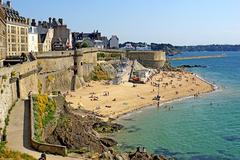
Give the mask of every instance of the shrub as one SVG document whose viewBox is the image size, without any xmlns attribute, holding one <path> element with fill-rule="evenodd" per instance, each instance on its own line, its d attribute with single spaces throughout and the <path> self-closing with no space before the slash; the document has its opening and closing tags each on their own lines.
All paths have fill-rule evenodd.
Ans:
<svg viewBox="0 0 240 160">
<path fill-rule="evenodd" d="M 8 76 L 7 78 L 7 75 L 3 75 L 2 78 L 3 80 L 7 80 Z"/>
<path fill-rule="evenodd" d="M 89 46 L 87 42 L 83 42 L 81 45 L 81 48 L 88 48 Z"/>
<path fill-rule="evenodd" d="M 54 82 L 55 79 L 53 75 L 48 75 L 47 78 L 48 83 L 50 83 Z"/>
<path fill-rule="evenodd" d="M 11 73 L 11 77 L 16 77 L 16 73 L 17 75 L 16 71 L 12 71 Z"/>
<path fill-rule="evenodd" d="M 34 109 L 33 107 L 34 113 L 34 128 L 35 130 L 34 135 L 36 140 L 40 142 L 42 142 L 42 136 L 44 128 L 56 117 L 54 117 L 56 110 L 56 105 L 55 101 L 49 98 L 48 99 L 48 95 L 39 95 L 35 97 L 34 98 Z"/>
<path fill-rule="evenodd" d="M 42 90 L 42 84 L 40 80 L 38 78 L 38 93 L 41 94 Z"/>
</svg>

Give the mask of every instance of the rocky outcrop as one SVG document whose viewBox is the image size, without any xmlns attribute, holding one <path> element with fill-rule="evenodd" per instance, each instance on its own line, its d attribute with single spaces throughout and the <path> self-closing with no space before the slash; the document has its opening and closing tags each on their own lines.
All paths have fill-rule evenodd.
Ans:
<svg viewBox="0 0 240 160">
<path fill-rule="evenodd" d="M 122 129 L 124 127 L 121 125 L 116 123 L 104 122 L 98 122 L 93 125 L 93 129 L 100 133 L 113 133 L 118 131 Z"/>
<path fill-rule="evenodd" d="M 102 160 L 173 160 L 175 159 L 171 158 L 170 159 L 160 155 L 151 155 L 144 151 L 140 151 L 138 148 L 137 151 L 132 153 L 113 153 L 113 151 L 104 152 L 99 158 Z"/>
<path fill-rule="evenodd" d="M 107 151 L 107 146 L 104 145 L 101 140 L 99 135 L 93 130 L 91 126 L 93 119 L 84 118 L 76 115 L 68 114 L 63 114 L 65 115 L 61 115 L 61 117 L 58 121 L 58 122 L 57 126 L 53 132 L 50 136 L 46 138 L 46 142 L 53 144 L 56 144 L 65 146 L 69 149 L 72 150 L 76 150 L 84 148 L 86 148 L 86 151 L 93 152 L 104 153 L 102 152 Z"/>
<path fill-rule="evenodd" d="M 100 138 L 101 143 L 107 147 L 112 147 L 117 145 L 117 143 L 114 139 L 110 138 Z"/>
<path fill-rule="evenodd" d="M 176 67 L 178 68 L 207 68 L 207 66 L 199 65 L 182 65 L 180 66 Z"/>
<path fill-rule="evenodd" d="M 64 103 L 62 98 L 55 98 L 57 104 L 61 106 L 58 108 L 62 111 L 58 116 L 57 123 L 50 123 L 54 125 L 46 127 L 45 136 L 45 140 L 47 143 L 59 145 L 66 146 L 70 151 L 73 150 L 78 152 L 79 150 L 87 152 L 92 152 L 103 153 L 109 150 L 108 148 L 116 145 L 118 143 L 114 139 L 102 137 L 94 128 L 97 124 L 105 124 L 103 126 L 109 128 L 114 128 L 111 130 L 116 131 L 120 128 L 117 124 L 106 123 L 97 118 L 93 115 L 80 110 L 73 110 L 69 108 L 67 102 Z"/>
</svg>

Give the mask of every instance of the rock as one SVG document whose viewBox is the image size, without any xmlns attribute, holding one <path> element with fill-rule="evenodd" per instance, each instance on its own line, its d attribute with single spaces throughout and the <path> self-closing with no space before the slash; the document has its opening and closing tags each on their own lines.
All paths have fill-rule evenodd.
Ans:
<svg viewBox="0 0 240 160">
<path fill-rule="evenodd" d="M 107 151 L 109 152 L 105 152 L 100 156 L 100 160 L 114 160 L 114 158 L 111 152 Z"/>
<path fill-rule="evenodd" d="M 104 146 L 105 145 L 107 147 L 112 147 L 116 145 L 117 145 L 117 143 L 114 139 L 108 138 L 101 138 L 100 140 Z"/>
<path fill-rule="evenodd" d="M 115 156 L 115 160 L 124 160 L 122 156 L 118 154 Z"/>
<path fill-rule="evenodd" d="M 95 152 L 102 153 L 105 151 L 107 151 L 107 147 L 101 142 L 100 138 L 91 127 L 93 122 L 95 122 L 94 118 L 86 116 L 86 117 L 79 116 L 65 113 L 58 121 L 58 123 L 55 129 L 52 134 L 45 139 L 46 142 L 52 144 L 62 145 L 67 147 L 68 149 L 73 150 L 77 150 L 83 148 L 87 148 L 89 152 Z"/>
<path fill-rule="evenodd" d="M 123 127 L 122 125 L 114 123 L 104 122 L 98 122 L 93 125 L 93 129 L 100 133 L 113 133 L 118 131 L 122 129 Z"/>
<path fill-rule="evenodd" d="M 177 68 L 206 68 L 208 66 L 198 65 L 182 65 Z"/>
<path fill-rule="evenodd" d="M 122 153 L 121 156 L 123 159 L 124 160 L 129 160 L 129 154 L 127 153 Z"/>
</svg>

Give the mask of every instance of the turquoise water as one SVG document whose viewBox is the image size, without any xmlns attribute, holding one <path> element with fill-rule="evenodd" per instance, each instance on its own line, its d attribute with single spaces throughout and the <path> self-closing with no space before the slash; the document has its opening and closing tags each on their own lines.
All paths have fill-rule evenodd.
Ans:
<svg viewBox="0 0 240 160">
<path fill-rule="evenodd" d="M 161 109 L 157 109 L 155 106 L 144 109 L 121 118 L 118 122 L 124 125 L 125 129 L 113 136 L 119 141 L 119 149 L 126 151 L 132 150 L 139 146 L 144 146 L 152 153 L 161 154 L 179 159 L 188 160 L 226 160 L 240 160 L 240 75 L 240 52 L 224 52 L 228 56 L 224 58 L 205 59 L 176 61 L 172 65 L 191 64 L 206 65 L 208 68 L 199 68 L 191 69 L 192 72 L 196 73 L 207 80 L 216 84 L 219 88 L 216 92 L 203 95 L 196 99 L 192 98 L 165 104 Z M 186 53 L 180 56 L 202 55 L 213 54 L 217 54 L 220 52 L 195 52 L 193 53 Z M 170 111 L 164 107 L 164 106 L 173 107 Z"/>
</svg>

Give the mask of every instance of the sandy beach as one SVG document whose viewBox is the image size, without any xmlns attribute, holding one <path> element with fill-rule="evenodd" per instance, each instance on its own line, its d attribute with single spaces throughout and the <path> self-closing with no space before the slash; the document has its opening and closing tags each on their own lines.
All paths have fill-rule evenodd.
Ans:
<svg viewBox="0 0 240 160">
<path fill-rule="evenodd" d="M 162 103 L 185 97 L 192 96 L 197 96 L 201 94 L 210 92 L 214 90 L 214 86 L 199 78 L 193 74 L 188 72 L 162 72 L 152 77 L 150 81 L 145 84 L 135 84 L 127 82 L 119 85 L 107 85 L 105 81 L 97 82 L 91 82 L 85 87 L 81 88 L 75 92 L 71 92 L 66 95 L 66 100 L 71 103 L 71 106 L 75 108 L 80 108 L 92 111 L 107 118 L 117 118 L 122 115 L 142 108 L 147 106 L 154 105 L 157 107 L 157 101 L 152 99 L 158 95 L 158 84 L 160 83 L 159 91 L 160 93 L 161 99 L 160 103 Z"/>
</svg>

